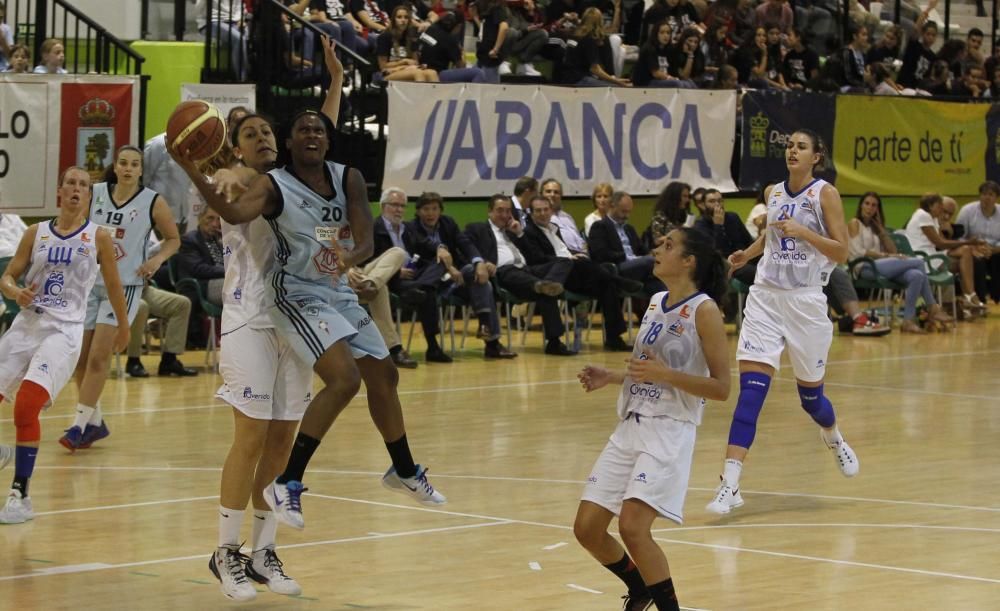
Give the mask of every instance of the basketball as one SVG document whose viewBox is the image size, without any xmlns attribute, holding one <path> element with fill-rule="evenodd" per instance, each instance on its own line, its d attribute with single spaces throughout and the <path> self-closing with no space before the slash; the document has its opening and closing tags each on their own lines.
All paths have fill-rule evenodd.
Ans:
<svg viewBox="0 0 1000 611">
<path fill-rule="evenodd" d="M 225 119 L 217 107 L 203 100 L 191 100 L 180 103 L 173 111 L 168 121 L 166 131 L 166 139 L 168 147 L 175 147 L 182 154 L 186 152 L 194 162 L 202 162 L 214 156 L 224 145 L 227 130 Z"/>
</svg>

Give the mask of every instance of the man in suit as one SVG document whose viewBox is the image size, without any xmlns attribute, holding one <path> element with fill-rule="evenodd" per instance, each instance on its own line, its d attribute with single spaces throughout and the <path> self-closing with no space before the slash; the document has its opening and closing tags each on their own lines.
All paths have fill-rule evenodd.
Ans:
<svg viewBox="0 0 1000 611">
<path fill-rule="evenodd" d="M 533 196 L 537 194 L 539 185 L 538 180 L 530 176 L 523 176 L 517 180 L 514 187 L 511 201 L 513 205 L 513 218 L 523 224 L 526 222 L 529 212 L 528 207 L 528 203 Z"/>
<path fill-rule="evenodd" d="M 218 213 L 206 206 L 198 217 L 198 227 L 183 235 L 181 241 L 181 246 L 177 255 L 177 272 L 179 278 L 192 278 L 198 281 L 208 301 L 218 306 L 222 306 L 222 291 L 225 271 L 221 235 L 221 219 Z M 196 295 L 191 301 L 196 302 Z"/>
<path fill-rule="evenodd" d="M 552 208 L 551 223 L 557 226 L 560 230 L 562 240 L 573 254 L 581 253 L 585 254 L 589 253 L 588 245 L 575 220 L 562 206 L 562 196 L 563 192 L 561 183 L 553 178 L 547 178 L 541 184 L 541 195 L 548 199 Z"/>
<path fill-rule="evenodd" d="M 398 188 L 390 187 L 383 191 L 380 201 L 382 213 L 373 223 L 374 256 L 360 266 L 351 268 L 348 272 L 349 283 L 358 295 L 359 302 L 367 304 L 373 320 L 389 349 L 390 357 L 398 368 L 416 368 L 418 364 L 401 345 L 401 341 L 393 322 L 389 294 L 389 284 L 400 274 L 412 274 L 412 270 L 403 266 L 410 260 L 405 247 L 405 229 L 403 218 L 407 201 L 405 192 Z M 410 295 L 418 303 L 425 295 Z"/>
<path fill-rule="evenodd" d="M 605 218 L 592 224 L 589 236 L 589 247 L 592 260 L 598 263 L 610 262 L 616 265 L 620 276 L 641 282 L 646 293 L 650 296 L 664 289 L 663 283 L 653 276 L 652 271 L 654 263 L 653 258 L 643 246 L 635 228 L 627 223 L 634 205 L 632 199 L 626 192 L 617 191 L 612 194 L 609 209 Z"/>
<path fill-rule="evenodd" d="M 546 339 L 545 354 L 567 356 L 575 354 L 560 339 L 564 329 L 556 298 L 564 291 L 563 285 L 572 270 L 572 262 L 567 259 L 556 259 L 548 262 L 532 265 L 527 262 L 539 256 L 532 249 L 532 244 L 526 240 L 523 225 L 513 217 L 513 204 L 507 196 L 496 194 L 490 198 L 488 206 L 488 223 L 471 223 L 466 228 L 466 232 L 488 265 L 495 266 L 493 272 L 500 286 L 522 299 L 534 299 L 542 316 L 544 333 Z"/>
<path fill-rule="evenodd" d="M 439 314 L 434 296 L 440 292 L 453 293 L 469 302 L 479 322 L 476 336 L 486 342 L 484 354 L 485 358 L 508 359 L 518 356 L 500 343 L 500 326 L 493 288 L 490 283 L 487 265 L 473 243 L 452 218 L 443 215 L 443 199 L 437 192 L 424 192 L 417 200 L 416 220 L 407 223 L 407 247 L 411 255 L 419 255 L 419 263 L 416 269 L 417 276 L 412 282 L 429 293 L 430 297 L 422 306 L 419 312 L 423 328 L 429 344 L 439 331 Z M 451 358 L 439 348 L 433 358 L 429 347 L 427 359 L 439 362 L 451 362 Z"/>
<path fill-rule="evenodd" d="M 725 259 L 734 252 L 748 248 L 754 241 L 742 220 L 736 213 L 725 211 L 724 200 L 720 191 L 713 188 L 706 191 L 702 203 L 695 202 L 701 213 L 700 218 L 694 222 L 694 228 L 700 230 L 708 235 L 713 237 L 716 248 Z M 747 285 L 753 285 L 756 271 L 756 262 L 752 262 L 735 271 L 732 275 Z"/>
<path fill-rule="evenodd" d="M 565 285 L 568 290 L 595 298 L 599 301 L 603 314 L 605 336 L 604 347 L 613 351 L 631 351 L 632 347 L 623 341 L 620 336 L 626 330 L 626 324 L 622 316 L 620 302 L 617 295 L 619 281 L 634 282 L 618 277 L 614 265 L 608 265 L 612 269 L 593 263 L 585 253 L 573 253 L 564 240 L 562 230 L 553 222 L 554 214 L 550 200 L 541 195 L 536 195 L 529 201 L 530 219 L 525 228 L 525 239 L 533 245 L 529 250 L 537 258 L 529 263 L 544 263 L 558 259 L 572 261 L 572 268 Z M 637 282 L 631 288 L 636 290 L 642 287 Z"/>
</svg>

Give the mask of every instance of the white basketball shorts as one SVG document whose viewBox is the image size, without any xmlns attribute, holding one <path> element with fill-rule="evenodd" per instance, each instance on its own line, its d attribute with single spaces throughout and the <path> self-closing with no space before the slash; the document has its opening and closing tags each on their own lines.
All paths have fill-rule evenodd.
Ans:
<svg viewBox="0 0 1000 611">
<path fill-rule="evenodd" d="M 0 393 L 12 403 L 22 380 L 29 380 L 46 389 L 53 401 L 72 376 L 80 355 L 84 330 L 82 324 L 58 321 L 32 310 L 22 310 L 17 316 L 9 329 L 0 339 Z"/>
</svg>

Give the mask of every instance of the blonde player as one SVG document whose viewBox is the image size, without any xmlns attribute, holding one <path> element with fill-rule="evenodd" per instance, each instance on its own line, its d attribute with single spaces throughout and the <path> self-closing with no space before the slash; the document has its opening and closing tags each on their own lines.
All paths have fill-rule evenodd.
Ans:
<svg viewBox="0 0 1000 611">
<path fill-rule="evenodd" d="M 94 185 L 90 210 L 90 220 L 108 230 L 113 240 L 114 258 L 117 262 L 127 302 L 127 323 L 131 324 L 137 314 L 144 284 L 180 246 L 177 227 L 168 203 L 156 192 L 141 186 L 143 156 L 141 150 L 133 146 L 123 146 L 116 152 L 114 164 L 107 173 L 105 182 Z M 58 442 L 72 452 L 79 448 L 85 448 L 109 435 L 98 403 L 109 371 L 115 327 L 122 321 L 110 306 L 105 285 L 99 279 L 88 298 L 82 351 L 74 376 L 80 389 L 75 421 Z M 154 225 L 163 238 L 159 252 L 146 260 L 147 239 Z M 168 353 L 164 353 L 163 361 L 169 361 Z"/>
<path fill-rule="evenodd" d="M 645 314 L 625 373 L 588 365 L 578 376 L 588 393 L 613 383 L 620 386 L 617 410 L 620 422 L 592 469 L 579 506 L 574 527 L 576 538 L 595 558 L 628 585 L 624 609 L 679 609 L 667 559 L 651 536 L 651 525 L 658 516 L 682 523 L 682 510 L 689 478 L 697 428 L 701 421 L 705 399 L 726 401 L 730 390 L 730 367 L 722 317 L 717 303 L 726 290 L 724 264 L 710 237 L 694 229 L 680 228 L 671 231 L 654 252 L 654 274 L 671 289 L 654 295 Z M 619 515 L 619 530 L 627 551 L 606 531 L 614 515 Z"/>
<path fill-rule="evenodd" d="M 234 407 L 234 436 L 222 470 L 219 515 L 219 546 L 208 563 L 226 597 L 240 601 L 254 600 L 256 591 L 249 580 L 265 584 L 272 592 L 294 596 L 301 594 L 301 586 L 285 573 L 275 550 L 277 519 L 264 500 L 264 490 L 284 469 L 300 421 L 311 399 L 312 369 L 275 330 L 269 318 L 265 284 L 274 264 L 275 235 L 262 217 L 243 224 L 222 224 L 225 255 L 224 300 L 220 367 L 224 382 L 218 396 Z M 195 184 L 213 195 L 224 192 L 237 194 L 254 178 L 273 169 L 277 158 L 277 145 L 271 124 L 260 115 L 248 114 L 236 121 L 230 135 L 235 157 L 241 161 L 240 167 L 216 172 L 213 186 L 186 160 L 178 160 Z M 324 37 L 326 64 L 332 79 L 322 111 L 336 124 L 340 102 L 343 70 L 328 39 Z M 240 531 L 247 503 L 253 501 L 251 556 L 240 554 Z"/>
<path fill-rule="evenodd" d="M 735 252 L 728 258 L 734 271 L 756 257 L 762 255 L 747 302 L 737 350 L 740 375 L 740 392 L 733 416 L 721 483 L 706 510 L 719 514 L 726 514 L 744 504 L 739 488 L 742 465 L 755 436 L 757 420 L 774 374 L 779 367 L 781 354 L 787 345 L 802 407 L 820 427 L 821 439 L 831 451 L 843 475 L 851 477 L 859 472 L 858 458 L 839 432 L 833 407 L 823 392 L 825 365 L 832 340 L 832 324 L 827 314 L 827 300 L 822 290 L 836 264 L 845 262 L 848 255 L 848 235 L 840 195 L 832 184 L 813 176 L 813 170 L 824 162 L 826 151 L 819 135 L 803 128 L 790 135 L 785 151 L 788 180 L 766 189 L 767 227 L 748 249 Z"/>
<path fill-rule="evenodd" d="M 17 444 L 15 449 L 0 447 L 0 465 L 5 465 L 15 453 L 15 474 L 10 492 L 0 513 L 0 523 L 20 523 L 33 519 L 34 515 L 28 491 L 40 440 L 39 412 L 55 398 L 72 375 L 82 345 L 87 299 L 100 269 L 110 307 L 118 321 L 125 321 L 126 305 L 114 256 L 114 246 L 110 236 L 86 217 L 91 191 L 90 177 L 84 169 L 72 165 L 60 177 L 58 190 L 59 216 L 54 220 L 33 225 L 26 230 L 12 259 L 0 279 L 0 290 L 22 308 L 8 331 L 0 340 L 0 399 L 14 397 L 14 417 Z M 122 322 L 110 329 L 109 345 L 119 351 L 128 343 L 129 324 Z M 23 287 L 16 283 L 23 276 Z"/>
</svg>

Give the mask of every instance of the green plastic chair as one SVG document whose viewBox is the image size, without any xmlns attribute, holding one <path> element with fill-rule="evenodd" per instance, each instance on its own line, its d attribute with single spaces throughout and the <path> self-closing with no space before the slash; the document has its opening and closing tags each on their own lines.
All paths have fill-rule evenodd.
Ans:
<svg viewBox="0 0 1000 611">
<path fill-rule="evenodd" d="M 924 260 L 930 285 L 936 288 L 939 303 L 943 301 L 943 288 L 948 287 L 954 287 L 955 277 L 950 271 L 951 260 L 948 255 L 939 253 L 928 254 L 924 251 L 914 251 L 908 239 L 903 230 L 898 230 L 889 234 L 899 253 L 906 255 L 919 257 Z M 957 299 L 952 299 L 952 317 L 957 321 Z"/>
<path fill-rule="evenodd" d="M 742 324 L 743 313 L 746 296 L 749 294 L 749 286 L 733 276 L 729 282 L 729 286 L 730 290 L 736 293 L 738 302 L 736 314 L 736 329 L 738 333 L 741 328 Z"/>
<path fill-rule="evenodd" d="M 891 280 L 887 277 L 879 273 L 874 260 L 868 257 L 860 257 L 848 262 L 848 271 L 852 279 L 853 284 L 856 289 L 865 289 L 882 298 L 883 304 L 890 316 L 890 327 L 895 318 L 895 310 L 892 305 L 892 295 L 893 291 L 903 292 L 907 286 Z M 868 270 L 871 274 L 863 275 L 864 270 Z"/>
<path fill-rule="evenodd" d="M 175 259 L 171 258 L 167 261 L 168 269 L 168 274 L 176 292 L 179 293 L 184 286 L 192 286 L 192 292 L 196 295 L 203 312 L 209 317 L 209 336 L 206 343 L 206 367 L 218 369 L 218 359 L 216 339 L 216 320 L 222 317 L 222 307 L 209 301 L 203 291 L 200 283 L 193 278 L 178 278 Z"/>
<path fill-rule="evenodd" d="M 14 301 L 9 299 L 3 295 L 3 302 L 6 308 L 1 316 L 0 314 L 0 336 L 9 328 L 20 309 L 19 305 Z M 0 260 L 0 276 L 4 273 L 9 263 L 13 257 L 2 257 Z"/>
</svg>

